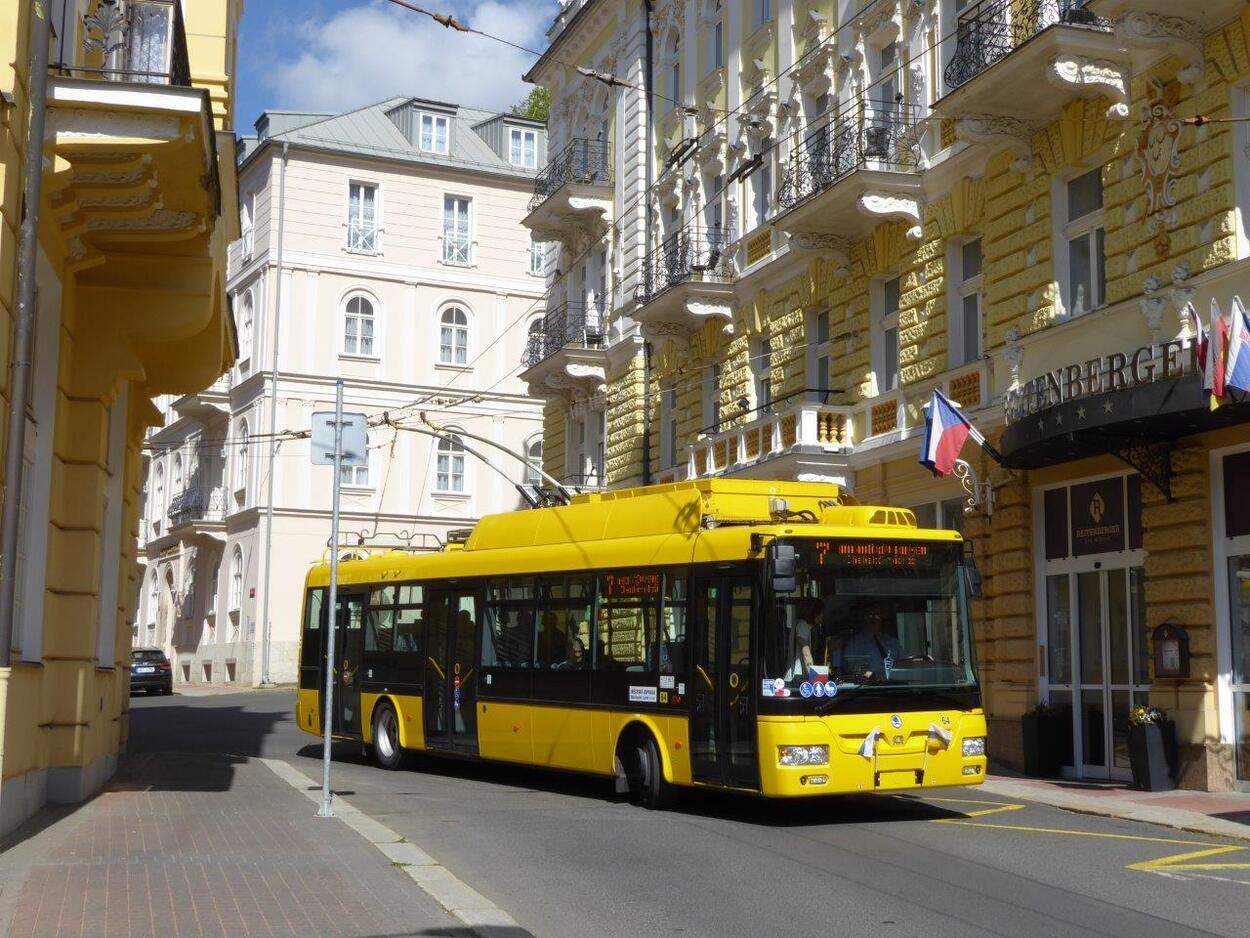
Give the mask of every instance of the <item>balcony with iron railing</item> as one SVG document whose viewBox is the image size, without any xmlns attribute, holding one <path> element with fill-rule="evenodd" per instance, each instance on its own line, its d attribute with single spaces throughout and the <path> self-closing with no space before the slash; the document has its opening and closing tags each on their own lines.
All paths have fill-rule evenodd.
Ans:
<svg viewBox="0 0 1250 938">
<path fill-rule="evenodd" d="M 791 250 L 815 250 L 845 256 L 846 244 L 866 237 L 883 218 L 897 218 L 920 224 L 920 133 L 917 107 L 899 102 L 867 101 L 859 101 L 821 120 L 799 143 L 778 189 L 775 228 L 791 236 Z"/>
<path fill-rule="evenodd" d="M 81 17 L 81 48 L 75 51 L 72 41 L 79 31 L 73 16 L 73 3 L 64 4 L 59 21 L 51 24 L 56 38 L 55 56 L 51 66 L 56 75 L 191 88 L 191 76 L 181 4 L 173 0 L 102 0 Z"/>
<path fill-rule="evenodd" d="M 711 318 L 732 322 L 732 301 L 734 276 L 733 249 L 736 236 L 729 227 L 690 224 L 668 234 L 644 259 L 635 298 L 638 306 L 632 317 L 642 325 L 643 335 L 653 341 L 668 337 L 681 341 Z"/>
<path fill-rule="evenodd" d="M 603 298 L 589 304 L 567 303 L 546 312 L 539 328 L 530 331 L 522 356 L 521 379 L 530 385 L 531 393 L 541 396 L 549 390 L 583 396 L 591 395 L 603 384 L 606 375 L 605 336 L 607 308 Z"/>
<path fill-rule="evenodd" d="M 1127 75 L 1123 43 L 1114 33 L 1110 22 L 1091 11 L 1088 0 L 984 0 L 961 12 L 943 69 L 944 95 L 933 105 L 934 114 L 947 119 L 968 118 L 957 130 L 960 138 L 973 142 L 992 133 L 999 135 L 1012 131 L 1013 122 L 1029 122 L 1016 130 L 1021 136 L 1041 122 L 1055 118 L 1070 100 L 1105 95 L 1127 115 Z"/>
<path fill-rule="evenodd" d="M 168 511 L 170 532 L 182 527 L 199 523 L 223 523 L 229 507 L 226 486 L 217 486 L 195 485 L 182 490 L 171 499 Z"/>
<path fill-rule="evenodd" d="M 534 192 L 529 204 L 529 212 L 523 222 L 536 240 L 569 242 L 587 236 L 597 238 L 605 233 L 610 222 L 614 196 L 611 148 L 607 142 L 578 138 L 572 140 L 547 162 L 536 178 Z"/>
</svg>

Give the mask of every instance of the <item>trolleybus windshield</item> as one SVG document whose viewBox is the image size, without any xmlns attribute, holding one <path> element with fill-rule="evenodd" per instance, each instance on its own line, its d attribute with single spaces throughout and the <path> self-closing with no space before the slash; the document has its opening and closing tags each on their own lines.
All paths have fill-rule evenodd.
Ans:
<svg viewBox="0 0 1250 938">
<path fill-rule="evenodd" d="M 902 697 L 910 690 L 963 690 L 976 688 L 961 545 L 957 543 L 881 540 L 788 540 L 796 549 L 796 589 L 776 595 L 766 612 L 763 640 L 764 674 L 762 694 L 767 697 L 847 699 L 868 691 Z"/>
</svg>

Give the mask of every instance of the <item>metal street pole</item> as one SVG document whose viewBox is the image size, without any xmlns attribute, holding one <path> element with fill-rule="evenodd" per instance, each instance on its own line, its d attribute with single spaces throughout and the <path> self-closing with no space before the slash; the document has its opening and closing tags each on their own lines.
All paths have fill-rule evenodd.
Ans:
<svg viewBox="0 0 1250 938">
<path fill-rule="evenodd" d="M 336 393 L 334 429 L 333 478 L 331 554 L 326 646 L 325 692 L 323 696 L 324 718 L 322 801 L 316 816 L 333 818 L 332 795 L 330 785 L 332 739 L 331 739 L 335 676 L 335 636 L 338 621 L 337 592 L 340 491 L 340 472 L 342 461 L 342 437 L 344 381 L 339 377 L 336 381 Z"/>
</svg>

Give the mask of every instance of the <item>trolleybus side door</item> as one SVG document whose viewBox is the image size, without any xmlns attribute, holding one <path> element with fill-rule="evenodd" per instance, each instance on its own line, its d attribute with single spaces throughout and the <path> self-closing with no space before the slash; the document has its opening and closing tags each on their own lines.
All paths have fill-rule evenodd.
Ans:
<svg viewBox="0 0 1250 938">
<path fill-rule="evenodd" d="M 453 748 L 458 751 L 476 753 L 478 749 L 476 718 L 477 692 L 477 639 L 480 605 L 476 591 L 458 590 L 432 590 L 427 593 L 427 648 L 424 700 L 426 741 L 432 748 Z"/>
<path fill-rule="evenodd" d="M 745 788 L 759 788 L 756 724 L 756 694 L 754 686 L 751 647 L 753 606 L 750 576 L 697 577 L 693 582 L 694 671 L 692 675 L 691 713 L 690 722 L 692 771 L 695 781 Z"/>
<path fill-rule="evenodd" d="M 366 594 L 346 591 L 340 591 L 337 598 L 334 677 L 336 684 L 334 689 L 332 730 L 335 735 L 356 736 L 361 735 L 360 692 L 364 646 L 364 614 Z M 320 699 L 325 700 L 324 691 Z"/>
</svg>

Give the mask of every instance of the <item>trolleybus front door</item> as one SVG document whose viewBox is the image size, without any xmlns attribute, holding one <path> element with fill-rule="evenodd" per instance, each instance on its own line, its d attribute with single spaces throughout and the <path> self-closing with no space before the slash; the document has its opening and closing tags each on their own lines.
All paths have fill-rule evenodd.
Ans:
<svg viewBox="0 0 1250 938">
<path fill-rule="evenodd" d="M 477 753 L 476 709 L 478 605 L 476 593 L 435 590 L 428 593 L 427 616 L 428 630 L 426 668 L 424 691 L 425 733 L 427 744 L 433 748 L 453 748 L 458 751 Z"/>
<path fill-rule="evenodd" d="M 340 593 L 337 600 L 334 677 L 336 682 L 332 704 L 333 710 L 332 732 L 336 735 L 359 736 L 361 732 L 360 699 L 361 663 L 364 649 L 364 594 Z"/>
<path fill-rule="evenodd" d="M 758 790 L 759 778 L 755 717 L 756 712 L 751 649 L 752 586 L 748 576 L 725 576 L 695 579 L 692 592 L 694 600 L 694 667 L 690 725 L 693 777 L 697 781 Z"/>
</svg>

